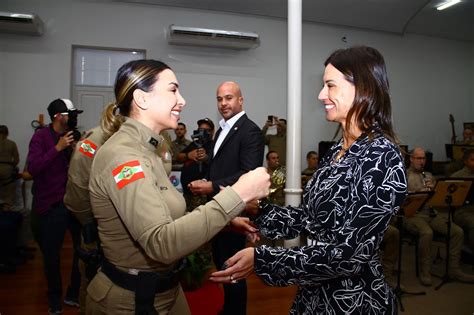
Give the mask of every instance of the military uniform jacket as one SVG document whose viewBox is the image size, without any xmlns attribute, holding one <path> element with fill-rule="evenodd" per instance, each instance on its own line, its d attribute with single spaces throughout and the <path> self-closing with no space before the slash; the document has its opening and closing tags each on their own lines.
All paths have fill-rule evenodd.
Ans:
<svg viewBox="0 0 474 315">
<path fill-rule="evenodd" d="M 12 181 L 12 175 L 14 174 L 14 170 L 17 165 L 19 161 L 19 155 L 16 143 L 8 139 L 0 139 L 0 183 Z"/>
<path fill-rule="evenodd" d="M 241 199 L 230 186 L 226 188 L 205 205 L 199 207 L 189 214 L 185 215 L 185 205 L 184 198 L 173 186 L 163 168 L 162 161 L 155 153 L 157 142 L 161 137 L 135 119 L 128 118 L 118 131 L 101 147 L 93 161 L 89 186 L 93 214 L 98 223 L 99 235 L 105 256 L 111 263 L 124 270 L 130 269 L 163 271 L 171 269 L 173 264 L 209 240 L 233 218 L 241 212 L 245 205 Z"/>
<path fill-rule="evenodd" d="M 93 222 L 92 208 L 90 202 L 89 191 L 88 187 L 89 183 L 90 172 L 93 160 L 98 150 L 106 140 L 105 135 L 100 127 L 95 127 L 87 132 L 85 138 L 78 142 L 76 146 L 70 162 L 68 173 L 68 180 L 66 186 L 66 193 L 64 197 L 64 203 L 70 211 L 72 211 L 81 224 L 84 225 Z"/>
<path fill-rule="evenodd" d="M 340 160 L 334 161 L 342 146 L 342 141 L 334 145 L 323 158 L 320 166 L 305 188 L 302 207 L 280 207 L 268 204 L 263 205 L 263 213 L 256 221 L 261 233 L 269 238 L 294 238 L 302 232 L 307 232 L 312 241 L 310 245 L 290 248 L 272 248 L 267 246 L 257 247 L 255 251 L 255 273 L 267 284 L 277 286 L 297 284 L 299 289 L 291 310 L 290 314 L 386 314 L 396 313 L 396 302 L 394 294 L 384 281 L 382 267 L 378 256 L 379 246 L 392 216 L 401 206 L 406 196 L 407 186 L 404 164 L 398 148 L 382 135 L 375 133 L 371 140 L 366 134 L 359 137 Z"/>
</svg>

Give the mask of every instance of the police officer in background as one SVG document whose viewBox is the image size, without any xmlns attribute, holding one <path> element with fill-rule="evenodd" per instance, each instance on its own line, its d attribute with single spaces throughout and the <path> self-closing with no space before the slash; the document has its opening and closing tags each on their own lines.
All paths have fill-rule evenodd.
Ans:
<svg viewBox="0 0 474 315">
<path fill-rule="evenodd" d="M 156 146 L 163 140 L 159 134 L 163 130 L 176 128 L 185 102 L 179 91 L 179 84 L 173 71 L 164 63 L 153 60 L 135 60 L 123 65 L 118 71 L 115 83 L 116 107 L 122 115 L 128 117 L 117 132 L 98 151 L 92 165 L 89 187 L 93 213 L 98 225 L 99 234 L 105 258 L 101 268 L 88 287 L 86 314 L 190 314 L 189 308 L 177 277 L 181 259 L 208 241 L 232 219 L 241 213 L 246 204 L 266 196 L 269 191 L 269 177 L 262 167 L 243 175 L 234 185 L 225 188 L 208 203 L 186 215 L 184 198 L 173 186 L 164 170 L 162 161 L 155 155 Z"/>
<path fill-rule="evenodd" d="M 96 223 L 93 216 L 91 206 L 88 186 L 92 162 L 98 150 L 112 134 L 116 132 L 124 120 L 122 116 L 113 114 L 114 106 L 114 102 L 107 106 L 102 115 L 101 125 L 87 131 L 83 139 L 76 145 L 74 154 L 71 159 L 68 174 L 68 181 L 66 185 L 66 193 L 64 197 L 64 203 L 69 210 L 73 213 L 80 223 L 82 232 L 81 247 L 77 249 L 80 258 L 79 265 L 79 269 L 81 273 L 81 284 L 79 292 L 79 296 L 80 314 L 85 314 L 86 289 L 96 272 L 101 259 L 101 255 Z"/>
</svg>

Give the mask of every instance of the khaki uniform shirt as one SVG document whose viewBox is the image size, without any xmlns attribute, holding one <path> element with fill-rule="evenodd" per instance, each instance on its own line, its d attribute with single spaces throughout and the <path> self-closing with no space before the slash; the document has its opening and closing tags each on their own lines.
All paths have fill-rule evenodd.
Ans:
<svg viewBox="0 0 474 315">
<path fill-rule="evenodd" d="M 80 141 L 77 144 L 71 159 L 68 174 L 68 180 L 66 186 L 66 192 L 64 198 L 64 202 L 66 206 L 76 217 L 82 225 L 93 223 L 92 207 L 91 207 L 88 187 L 91 167 L 94 158 L 98 150 L 106 140 L 105 135 L 100 127 L 95 127 L 87 132 L 85 137 Z"/>
<path fill-rule="evenodd" d="M 0 180 L 5 180 L 10 181 L 12 177 L 13 169 L 18 165 L 19 161 L 19 155 L 16 143 L 8 139 L 0 139 Z"/>
<path fill-rule="evenodd" d="M 431 190 L 425 186 L 425 181 L 431 181 L 435 185 L 435 180 L 433 175 L 429 172 L 424 172 L 424 177 L 423 174 L 415 170 L 410 166 L 407 171 L 408 192 L 425 192 Z M 431 210 L 425 205 L 422 209 L 417 212 L 423 215 L 429 215 Z"/>
<path fill-rule="evenodd" d="M 184 198 L 173 186 L 164 170 L 162 162 L 155 153 L 157 140 L 160 136 L 136 120 L 128 118 L 118 131 L 103 145 L 93 161 L 89 186 L 93 214 L 97 221 L 99 234 L 105 257 L 113 264 L 125 271 L 132 269 L 147 271 L 163 271 L 171 269 L 171 265 L 209 240 L 244 209 L 245 204 L 232 188 L 226 188 L 205 205 L 199 207 L 186 216 Z"/>
<path fill-rule="evenodd" d="M 468 178 L 474 178 L 474 171 L 473 171 L 466 167 L 463 167 L 462 169 L 452 174 L 451 177 Z"/>
</svg>

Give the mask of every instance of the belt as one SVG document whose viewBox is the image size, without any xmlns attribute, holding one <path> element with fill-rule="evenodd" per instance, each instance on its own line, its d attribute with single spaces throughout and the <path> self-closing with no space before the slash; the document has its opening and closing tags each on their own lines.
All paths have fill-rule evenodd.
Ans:
<svg viewBox="0 0 474 315">
<path fill-rule="evenodd" d="M 179 281 L 179 273 L 184 267 L 184 259 L 174 270 L 163 273 L 155 272 L 145 272 L 141 271 L 136 275 L 130 274 L 118 269 L 111 263 L 104 258 L 102 264 L 101 271 L 115 284 L 127 290 L 135 292 L 135 314 L 145 315 L 148 314 L 158 314 L 154 307 L 154 299 L 156 294 L 169 290 L 178 285 Z"/>
<path fill-rule="evenodd" d="M 104 259 L 101 266 L 101 271 L 110 278 L 111 281 L 123 288 L 135 292 L 139 284 L 139 278 L 147 278 L 152 279 L 155 283 L 155 294 L 167 291 L 176 286 L 179 282 L 179 273 L 184 267 L 182 262 L 176 269 L 164 273 L 154 272 L 147 272 L 141 271 L 136 275 L 128 273 L 119 269 L 107 260 Z"/>
</svg>

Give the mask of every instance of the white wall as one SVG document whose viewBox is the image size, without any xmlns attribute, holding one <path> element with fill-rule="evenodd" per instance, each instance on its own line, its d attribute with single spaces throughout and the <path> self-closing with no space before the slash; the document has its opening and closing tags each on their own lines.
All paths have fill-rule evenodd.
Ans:
<svg viewBox="0 0 474 315">
<path fill-rule="evenodd" d="M 269 114 L 286 117 L 286 76 L 287 36 L 285 20 L 154 6 L 72 0 L 6 0 L 0 3 L 0 11 L 33 12 L 39 14 L 46 26 L 45 34 L 41 37 L 0 34 L 0 124 L 8 124 L 10 131 L 10 137 L 18 143 L 23 164 L 26 157 L 28 143 L 32 133 L 29 123 L 43 112 L 47 118 L 46 108 L 50 101 L 58 97 L 70 97 L 71 45 L 146 49 L 148 58 L 159 59 L 169 64 L 176 71 L 187 105 L 182 117 L 191 132 L 197 119 L 206 116 L 217 122 L 219 118 L 215 104 L 215 89 L 222 80 L 234 80 L 240 83 L 244 94 L 246 112 L 261 126 Z M 462 130 L 462 121 L 474 121 L 473 97 L 474 77 L 474 44 L 414 35 L 401 36 L 326 25 L 305 23 L 303 29 L 303 81 L 302 158 L 308 150 L 317 149 L 318 141 L 331 139 L 336 129 L 335 125 L 325 121 L 321 104 L 315 100 L 321 86 L 324 59 L 335 49 L 356 44 L 366 44 L 377 48 L 384 54 L 389 72 L 395 127 L 402 142 L 410 146 L 421 145 L 432 151 L 436 160 L 445 160 L 444 144 L 450 141 L 449 112 L 455 116 L 458 136 Z M 165 29 L 169 24 L 237 30 L 254 31 L 261 35 L 262 43 L 258 49 L 246 51 L 232 51 L 204 48 L 193 48 L 168 45 L 165 38 Z M 340 40 L 343 35 L 349 39 L 347 45 Z"/>
</svg>

